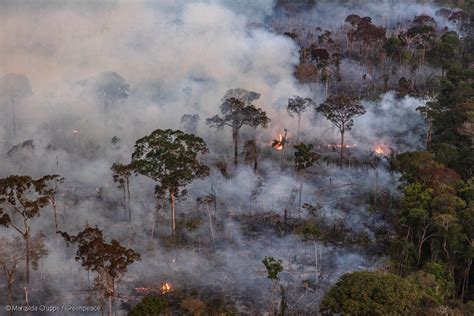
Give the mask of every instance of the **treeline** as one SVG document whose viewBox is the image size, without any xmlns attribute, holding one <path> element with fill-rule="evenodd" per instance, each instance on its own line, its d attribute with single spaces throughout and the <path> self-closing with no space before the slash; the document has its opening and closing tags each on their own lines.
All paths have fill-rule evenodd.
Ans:
<svg viewBox="0 0 474 316">
<path fill-rule="evenodd" d="M 474 253 L 474 180 L 473 176 L 474 158 L 473 136 L 474 130 L 474 54 L 472 37 L 461 38 L 454 32 L 445 33 L 428 54 L 431 62 L 446 70 L 438 82 L 438 89 L 434 91 L 432 100 L 420 109 L 428 121 L 427 150 L 400 154 L 391 161 L 392 169 L 401 173 L 401 189 L 403 194 L 396 212 L 388 215 L 395 226 L 395 234 L 388 243 L 390 260 L 388 272 L 364 272 L 345 275 L 327 294 L 320 307 L 322 314 L 345 313 L 364 315 L 368 313 L 402 315 L 414 314 L 421 315 L 474 315 L 473 274 L 472 264 Z"/>
</svg>

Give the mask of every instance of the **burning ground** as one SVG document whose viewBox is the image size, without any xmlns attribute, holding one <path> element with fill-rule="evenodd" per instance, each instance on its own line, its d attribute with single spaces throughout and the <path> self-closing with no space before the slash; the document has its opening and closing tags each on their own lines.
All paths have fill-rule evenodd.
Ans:
<svg viewBox="0 0 474 316">
<path fill-rule="evenodd" d="M 100 228 L 108 242 L 113 239 L 140 254 L 140 259 L 129 266 L 114 291 L 113 307 L 121 316 L 131 310 L 145 295 L 166 298 L 171 314 L 232 312 L 253 315 L 278 310 L 279 295 L 262 262 L 266 256 L 280 259 L 283 269 L 278 280 L 286 289 L 288 314 L 315 314 L 323 295 L 344 273 L 386 268 L 386 249 L 395 232 L 388 216 L 399 204 L 399 174 L 391 170 L 391 158 L 402 152 L 425 149 L 428 125 L 419 110 L 429 99 L 421 88 L 415 93 L 401 93 L 393 77 L 384 89 L 365 80 L 369 71 L 375 79 L 380 76 L 381 67 L 371 68 L 345 49 L 341 67 L 342 81 L 304 83 L 294 72 L 302 63 L 303 34 L 310 32 L 299 24 L 309 20 L 311 27 L 332 27 L 335 41 L 345 48 L 344 17 L 328 26 L 327 17 L 335 5 L 324 3 L 305 14 L 283 8 L 282 2 L 258 1 L 252 4 L 236 1 L 107 1 L 100 5 L 92 2 L 8 1 L 0 3 L 2 46 L 2 110 L 0 132 L 1 178 L 18 173 L 38 178 L 46 174 L 58 174 L 65 178 L 56 190 L 57 228 L 48 205 L 32 220 L 31 235 L 42 234 L 47 254 L 40 256 L 30 279 L 29 304 L 106 304 L 97 293 L 96 274 L 83 268 L 75 259 L 76 246 L 67 243 L 56 231 L 76 234 L 86 227 Z M 115 163 L 130 164 L 135 142 L 155 129 L 182 129 L 203 138 L 209 150 L 198 159 L 209 168 L 209 176 L 189 183 L 185 197 L 176 199 L 176 234 L 171 235 L 169 198 L 156 199 L 155 181 L 131 171 L 128 184 L 114 180 L 111 167 Z M 206 121 L 221 110 L 229 89 L 239 98 L 250 95 L 255 108 L 263 111 L 270 121 L 241 128 L 234 158 L 235 133 L 229 127 L 214 129 Z M 341 145 L 339 131 L 316 107 L 331 93 L 349 92 L 357 95 L 366 113 L 355 118 Z M 319 157 L 317 163 L 303 172 L 295 171 L 294 158 L 297 143 L 310 144 Z M 381 8 L 371 3 L 370 11 L 388 26 L 399 26 L 408 14 L 431 13 L 439 8 L 429 5 L 412 5 L 409 10 L 401 9 L 395 22 L 377 15 Z M 421 87 L 439 69 L 426 65 L 411 71 L 402 65 L 394 67 L 393 74 L 409 76 Z M 315 100 L 299 120 L 287 112 L 288 99 L 296 94 Z M 19 272 L 13 291 L 16 303 L 23 304 L 25 275 Z M 13 72 L 30 79 L 12 80 L 24 88 L 8 93 Z M 8 301 L 5 284 L 0 282 L 0 306 Z M 1 228 L 0 237 L 13 238 L 16 232 Z M 300 40 L 293 40 L 285 31 L 299 31 Z M 437 18 L 439 25 L 454 27 L 448 19 Z M 342 149 L 345 158 L 339 166 L 339 154 Z"/>
</svg>

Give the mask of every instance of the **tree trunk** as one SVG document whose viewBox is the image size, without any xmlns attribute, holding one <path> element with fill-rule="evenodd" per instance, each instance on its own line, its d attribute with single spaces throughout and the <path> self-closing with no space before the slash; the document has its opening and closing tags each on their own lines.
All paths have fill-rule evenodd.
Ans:
<svg viewBox="0 0 474 316">
<path fill-rule="evenodd" d="M 208 204 L 206 207 L 208 215 L 210 227 L 212 241 L 214 242 L 214 233 L 211 214 L 210 212 L 210 208 Z"/>
<path fill-rule="evenodd" d="M 169 193 L 169 197 L 171 213 L 171 220 L 172 236 L 175 236 L 176 230 L 176 222 L 175 203 L 175 198 L 173 190 L 170 190 Z"/>
<path fill-rule="evenodd" d="M 239 132 L 238 130 L 234 130 L 233 133 L 234 149 L 234 165 L 237 166 L 238 162 L 238 155 L 239 137 Z"/>
<path fill-rule="evenodd" d="M 302 197 L 303 181 L 303 179 L 301 179 L 300 182 L 299 194 L 298 211 L 298 218 L 300 218 L 301 207 Z"/>
<path fill-rule="evenodd" d="M 109 295 L 108 300 L 108 314 L 109 316 L 113 316 L 112 301 L 112 297 L 113 296 Z"/>
<path fill-rule="evenodd" d="M 26 285 L 25 290 L 27 294 L 29 285 L 30 276 L 29 278 L 30 256 L 30 241 L 29 228 L 25 223 L 26 229 L 26 233 L 25 231 L 24 237 L 26 244 L 26 260 L 25 258 L 26 263 L 25 267 L 26 277 Z"/>
<path fill-rule="evenodd" d="M 127 208 L 126 204 L 127 206 L 126 197 L 126 188 L 124 184 L 123 191 L 123 200 L 124 216 L 124 220 L 127 216 Z"/>
<path fill-rule="evenodd" d="M 131 222 L 131 195 L 130 191 L 129 178 L 126 179 L 126 184 L 128 200 L 128 208 L 129 222 Z"/>
<path fill-rule="evenodd" d="M 6 266 L 3 266 L 3 267 L 5 278 L 7 282 L 8 298 L 8 302 L 9 306 L 12 306 L 13 304 L 13 278 L 14 272 L 13 272 L 15 268 L 12 268 L 12 271 L 7 272 Z M 10 315 L 14 314 L 13 313 L 10 309 L 9 314 Z"/>
<path fill-rule="evenodd" d="M 343 165 L 343 157 L 344 141 L 344 132 L 346 132 L 342 129 L 340 130 L 341 138 L 340 155 L 340 166 L 342 169 Z"/>
<path fill-rule="evenodd" d="M 55 234 L 58 230 L 57 213 L 56 205 L 54 196 L 52 196 L 50 202 L 51 200 L 51 205 L 53 209 L 54 216 L 55 230 Z"/>
<path fill-rule="evenodd" d="M 300 113 L 298 116 L 297 136 L 297 138 L 296 143 L 299 144 L 300 129 L 301 115 Z"/>
<path fill-rule="evenodd" d="M 14 141 L 16 137 L 16 120 L 15 109 L 15 105 L 14 98 L 11 98 L 12 117 L 12 122 L 13 136 Z"/>
</svg>

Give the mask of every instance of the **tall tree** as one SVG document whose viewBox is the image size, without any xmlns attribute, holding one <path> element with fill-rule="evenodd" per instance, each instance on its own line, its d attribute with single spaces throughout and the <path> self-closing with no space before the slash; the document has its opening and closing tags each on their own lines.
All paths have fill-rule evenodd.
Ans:
<svg viewBox="0 0 474 316">
<path fill-rule="evenodd" d="M 132 163 L 138 173 L 148 177 L 158 183 L 155 189 L 157 198 L 162 198 L 168 193 L 171 211 L 171 222 L 172 234 L 175 235 L 176 227 L 175 198 L 185 195 L 186 190 L 181 190 L 194 180 L 199 178 L 203 178 L 209 175 L 209 168 L 201 163 L 198 158 L 198 154 L 205 154 L 208 150 L 206 144 L 200 137 L 177 130 L 173 130 L 169 129 L 165 130 L 157 129 L 149 135 L 137 140 L 135 145 L 135 149 L 132 155 Z"/>
<path fill-rule="evenodd" d="M 358 116 L 363 115 L 366 111 L 356 98 L 344 95 L 332 95 L 327 98 L 327 100 L 315 109 L 321 113 L 339 129 L 341 137 L 340 150 L 340 162 L 341 168 L 343 163 L 344 136 L 345 132 L 351 130 L 353 126 L 353 119 Z"/>
<path fill-rule="evenodd" d="M 17 100 L 21 99 L 32 95 L 32 91 L 30 83 L 27 77 L 23 75 L 17 74 L 8 74 L 0 79 L 0 95 L 8 99 L 11 104 L 12 120 L 12 126 L 13 138 L 17 137 L 16 136 L 16 120 L 15 109 Z"/>
<path fill-rule="evenodd" d="M 260 96 L 258 93 L 241 89 L 234 89 L 227 92 L 220 107 L 222 116 L 216 115 L 212 118 L 208 118 L 206 122 L 209 126 L 219 129 L 228 126 L 232 128 L 232 136 L 234 143 L 234 164 L 238 165 L 238 152 L 240 136 L 240 129 L 245 125 L 253 127 L 263 126 L 265 129 L 270 121 L 265 112 L 251 103 Z"/>
<path fill-rule="evenodd" d="M 130 200 L 131 196 L 130 191 L 130 178 L 135 169 L 132 163 L 128 164 L 114 163 L 111 168 L 113 175 L 113 180 L 123 192 L 124 214 L 125 218 L 128 210 L 128 219 L 131 223 L 131 204 Z"/>
<path fill-rule="evenodd" d="M 53 211 L 55 228 L 55 232 L 58 230 L 57 211 L 56 194 L 60 184 L 64 183 L 64 179 L 58 175 L 46 175 L 37 181 L 38 185 L 38 189 L 40 190 L 41 194 L 49 197 L 49 201 Z"/>
<path fill-rule="evenodd" d="M 287 110 L 290 116 L 292 117 L 296 116 L 298 119 L 297 138 L 296 142 L 299 143 L 300 127 L 301 119 L 302 115 L 310 106 L 314 108 L 315 104 L 314 101 L 310 98 L 303 98 L 299 96 L 292 96 L 294 97 L 288 99 L 288 101 Z"/>
<path fill-rule="evenodd" d="M 91 271 L 97 273 L 95 280 L 96 288 L 102 296 L 108 300 L 108 315 L 112 316 L 113 310 L 113 300 L 116 295 L 116 284 L 127 271 L 129 265 L 140 259 L 140 255 L 133 250 L 122 246 L 117 240 L 113 240 L 108 244 L 104 239 L 103 232 L 97 228 L 88 227 L 76 235 L 70 235 L 64 232 L 59 232 L 68 244 L 71 243 L 77 245 L 77 249 L 75 258 L 87 271 Z"/>
<path fill-rule="evenodd" d="M 320 155 L 313 151 L 314 146 L 311 144 L 306 144 L 302 143 L 294 146 L 296 150 L 294 158 L 295 169 L 300 177 L 299 201 L 298 206 L 298 216 L 300 216 L 303 185 L 304 173 L 305 170 L 311 167 L 317 162 L 320 157 Z"/>
<path fill-rule="evenodd" d="M 197 129 L 200 117 L 199 114 L 184 114 L 181 118 L 180 123 L 186 133 L 192 134 L 196 134 L 197 133 Z"/>
<path fill-rule="evenodd" d="M 30 247 L 31 243 L 30 222 L 33 218 L 40 216 L 41 209 L 50 204 L 50 197 L 42 190 L 45 186 L 44 179 L 34 180 L 28 176 L 22 176 L 14 175 L 6 178 L 0 179 L 0 225 L 6 227 L 11 227 L 22 236 L 25 242 L 25 265 L 26 279 L 25 296 L 28 297 L 28 292 L 30 276 Z"/>
</svg>

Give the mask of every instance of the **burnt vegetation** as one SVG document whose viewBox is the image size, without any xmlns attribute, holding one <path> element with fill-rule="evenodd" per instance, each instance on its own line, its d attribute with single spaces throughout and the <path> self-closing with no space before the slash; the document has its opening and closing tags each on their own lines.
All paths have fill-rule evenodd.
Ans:
<svg viewBox="0 0 474 316">
<path fill-rule="evenodd" d="M 0 182 L 0 306 L 95 305 L 106 315 L 474 315 L 474 144 L 474 46 L 472 27 L 473 8 L 464 1 L 414 1 L 404 13 L 393 3 L 394 12 L 385 12 L 380 4 L 364 1 L 279 0 L 260 17 L 239 6 L 228 8 L 221 4 L 183 4 L 186 14 L 166 24 L 160 41 L 173 43 L 171 51 L 191 65 L 184 78 L 141 76 L 138 69 L 122 75 L 110 70 L 76 78 L 68 85 L 82 102 L 79 113 L 32 114 L 30 105 L 63 100 L 24 74 L 0 74 L 0 104 L 5 113 L 0 138 L 2 160 Z M 245 52 L 233 55 L 227 50 L 231 65 L 213 72 L 220 65 L 208 47 L 214 33 L 227 35 L 242 30 Z M 206 8 L 228 20 L 214 29 L 192 14 L 206 15 Z M 272 60 L 262 53 L 250 56 L 248 52 L 261 44 L 270 56 L 275 41 L 282 47 L 281 60 Z M 145 45 L 140 36 L 128 36 L 126 43 L 135 50 L 163 49 Z M 199 38 L 195 53 L 186 42 L 193 36 Z M 211 55 L 198 61 L 192 55 L 203 49 Z M 282 62 L 284 72 L 273 71 Z M 38 119 L 38 129 L 30 127 Z M 180 38 L 177 46 L 172 37 Z"/>
</svg>

